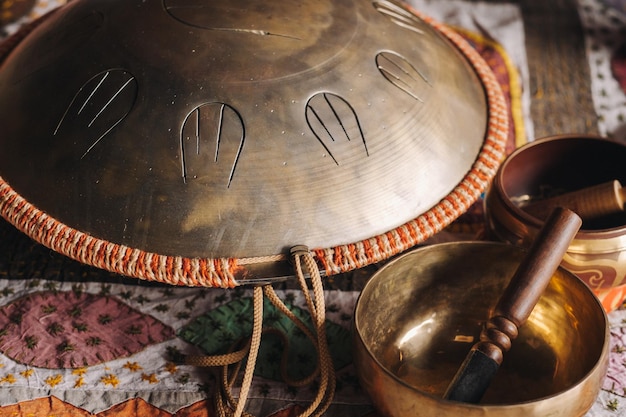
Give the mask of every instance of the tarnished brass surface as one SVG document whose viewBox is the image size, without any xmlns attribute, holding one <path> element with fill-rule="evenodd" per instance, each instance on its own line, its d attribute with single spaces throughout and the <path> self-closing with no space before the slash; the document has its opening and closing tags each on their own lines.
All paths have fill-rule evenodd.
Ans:
<svg viewBox="0 0 626 417">
<path fill-rule="evenodd" d="M 391 262 L 375 274 L 365 287 L 356 305 L 354 340 L 355 362 L 361 383 L 383 415 L 392 417 L 415 416 L 493 416 L 503 417 L 536 415 L 571 417 L 583 416 L 595 401 L 608 365 L 609 345 L 608 321 L 600 303 L 582 281 L 562 268 L 555 273 L 548 288 L 524 325 L 480 404 L 472 405 L 443 400 L 442 395 L 468 352 L 477 339 L 483 325 L 522 258 L 523 250 L 509 245 L 494 243 L 463 242 L 429 246 L 410 252 Z"/>
<path fill-rule="evenodd" d="M 320 249 L 353 242 L 386 232 L 420 215 L 449 193 L 470 169 L 485 138 L 487 113 L 483 86 L 466 60 L 446 39 L 414 14 L 390 1 L 335 0 L 265 1 L 132 0 L 75 0 L 56 12 L 25 38 L 0 66 L 0 176 L 29 202 L 67 225 L 102 239 L 159 254 L 192 257 L 246 257 L 276 254 L 297 243 Z"/>
</svg>

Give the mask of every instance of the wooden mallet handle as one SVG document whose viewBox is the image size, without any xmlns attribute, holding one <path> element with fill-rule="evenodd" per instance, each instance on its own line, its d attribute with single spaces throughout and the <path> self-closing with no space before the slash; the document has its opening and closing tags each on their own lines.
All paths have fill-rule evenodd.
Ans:
<svg viewBox="0 0 626 417">
<path fill-rule="evenodd" d="M 584 220 L 590 220 L 617 213 L 623 211 L 626 198 L 626 193 L 619 181 L 614 180 L 608 182 L 577 190 L 553 197 L 548 198 L 541 200 L 533 201 L 521 207 L 525 211 L 537 218 L 544 220 L 555 207 L 562 207 L 567 208 L 575 212 Z"/>
<path fill-rule="evenodd" d="M 581 218 L 570 210 L 557 207 L 550 215 L 523 259 L 498 302 L 493 314 L 485 326 L 480 336 L 480 341 L 473 346 L 444 395 L 446 399 L 471 403 L 478 403 L 503 360 L 503 354 L 510 349 L 512 342 L 518 335 L 518 328 L 525 323 L 558 267 L 571 242 L 582 224 Z"/>
</svg>

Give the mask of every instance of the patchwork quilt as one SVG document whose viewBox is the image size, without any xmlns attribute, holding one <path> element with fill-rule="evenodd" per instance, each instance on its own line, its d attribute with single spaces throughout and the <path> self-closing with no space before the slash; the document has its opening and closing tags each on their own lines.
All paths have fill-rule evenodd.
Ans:
<svg viewBox="0 0 626 417">
<path fill-rule="evenodd" d="M 135 281 L 77 265 L 20 235 L 11 225 L 0 221 L 0 283 L 0 416 L 213 416 L 212 397 L 218 381 L 212 371 L 184 364 L 186 355 L 221 353 L 252 330 L 252 298 L 251 289 L 206 289 L 173 287 Z M 528 70 L 524 46 L 524 27 L 519 7 L 509 3 L 412 0 L 411 5 L 460 32 L 491 66 L 511 107 L 508 152 L 533 139 L 533 123 L 529 115 Z M 578 5 L 586 30 L 590 66 L 593 76 L 594 102 L 603 134 L 623 138 L 626 113 L 626 48 L 623 44 L 626 10 L 624 3 L 616 0 L 578 0 Z M 366 395 L 360 388 L 353 368 L 350 341 L 350 327 L 358 291 L 329 289 L 325 293 L 328 342 L 337 374 L 337 390 L 327 416 L 378 416 Z M 317 386 L 292 388 L 282 383 L 279 366 L 286 342 L 270 334 L 263 337 L 246 411 L 257 416 L 290 416 L 298 414 L 315 397 Z M 611 324 L 611 364 L 601 392 L 587 417 L 626 415 L 626 310 L 619 309 L 619 299 L 609 316 Z M 291 322 L 267 302 L 264 311 L 264 324 L 288 336 L 288 376 L 298 379 L 311 373 L 316 360 L 315 348 Z M 8 36 L 24 24 L 65 3 L 65 0 L 12 0 L 25 3 L 21 9 L 10 8 L 2 2 L 3 23 L 2 36 Z M 483 214 L 481 201 L 433 241 L 476 238 L 481 236 Z M 302 292 L 283 288 L 277 292 L 293 313 L 304 321 L 310 320 Z M 18 9 L 21 15 L 9 16 Z"/>
</svg>

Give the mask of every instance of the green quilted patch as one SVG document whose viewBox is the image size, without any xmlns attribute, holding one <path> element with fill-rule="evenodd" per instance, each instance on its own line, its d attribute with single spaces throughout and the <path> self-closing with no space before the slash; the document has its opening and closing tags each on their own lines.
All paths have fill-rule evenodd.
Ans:
<svg viewBox="0 0 626 417">
<path fill-rule="evenodd" d="M 253 303 L 251 298 L 239 298 L 221 306 L 193 320 L 178 333 L 181 338 L 201 348 L 206 354 L 211 355 L 227 353 L 236 342 L 251 337 L 253 322 Z M 268 301 L 264 298 L 264 329 L 273 329 L 281 332 L 289 339 L 288 376 L 293 379 L 300 379 L 312 374 L 317 362 L 317 354 L 311 342 L 295 324 Z M 271 333 L 263 333 L 255 375 L 272 380 L 281 381 L 280 370 L 280 362 L 284 346 L 280 337 Z M 340 369 L 351 362 L 350 332 L 341 326 L 327 320 L 326 329 L 330 352 L 336 369 Z M 312 328 L 309 312 L 296 306 L 288 305 L 291 311 L 310 328 Z"/>
</svg>

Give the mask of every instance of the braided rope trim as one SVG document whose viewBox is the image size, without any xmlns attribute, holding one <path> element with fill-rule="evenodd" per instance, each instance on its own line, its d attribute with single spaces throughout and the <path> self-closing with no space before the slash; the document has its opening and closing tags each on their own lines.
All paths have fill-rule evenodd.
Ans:
<svg viewBox="0 0 626 417">
<path fill-rule="evenodd" d="M 222 258 L 216 259 L 188 258 L 177 256 L 164 256 L 135 249 L 96 238 L 65 225 L 30 204 L 9 186 L 4 180 L 0 177 L 0 211 L 3 217 L 17 228 L 38 242 L 60 253 L 80 262 L 128 276 L 175 285 L 231 288 L 237 285 L 233 275 L 237 268 L 237 263 L 235 259 Z"/>
<path fill-rule="evenodd" d="M 452 30 L 415 10 L 411 11 L 450 40 L 461 52 L 473 67 L 484 86 L 487 95 L 488 121 L 486 138 L 483 147 L 469 172 L 453 191 L 432 208 L 417 218 L 381 235 L 352 244 L 338 246 L 333 248 L 314 250 L 315 254 L 327 275 L 342 273 L 385 260 L 423 242 L 445 228 L 468 209 L 488 186 L 504 156 L 508 132 L 508 109 L 500 86 L 491 69 L 479 54 L 458 34 Z"/>
<path fill-rule="evenodd" d="M 231 288 L 239 285 L 234 276 L 243 269 L 243 265 L 265 262 L 269 259 L 285 259 L 284 255 L 276 255 L 272 257 L 236 259 L 232 258 L 190 258 L 157 254 L 99 239 L 64 224 L 35 207 L 23 198 L 0 176 L 0 214 L 18 229 L 46 247 L 85 264 L 135 278 L 182 286 Z M 473 48 L 458 34 L 416 11 L 412 12 L 448 38 L 465 56 L 474 68 L 486 91 L 489 115 L 487 134 L 483 147 L 471 169 L 459 185 L 444 199 L 424 214 L 387 233 L 359 242 L 327 249 L 317 249 L 313 251 L 327 275 L 345 272 L 384 260 L 424 241 L 440 231 L 468 209 L 486 188 L 503 158 L 508 129 L 507 107 L 500 86 L 487 64 Z M 0 63 L 4 59 L 34 25 L 7 39 L 0 50 Z"/>
</svg>

